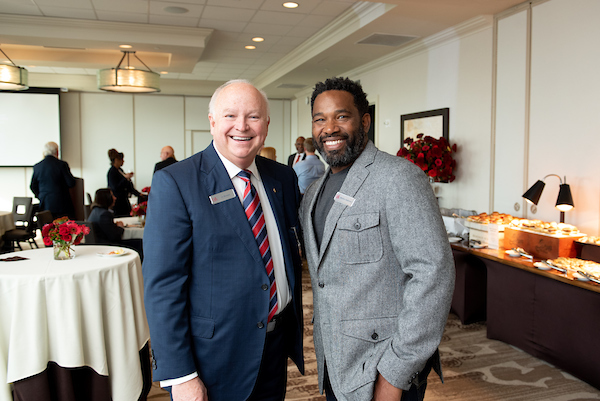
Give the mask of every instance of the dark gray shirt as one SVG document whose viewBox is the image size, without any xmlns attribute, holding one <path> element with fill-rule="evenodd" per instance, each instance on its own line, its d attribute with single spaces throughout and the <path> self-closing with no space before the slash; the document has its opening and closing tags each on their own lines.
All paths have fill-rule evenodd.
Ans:
<svg viewBox="0 0 600 401">
<path fill-rule="evenodd" d="M 326 218 L 334 202 L 334 197 L 341 187 L 349 171 L 350 167 L 349 167 L 335 174 L 333 174 L 330 170 L 325 180 L 325 182 L 317 198 L 316 205 L 312 218 L 316 237 L 319 248 L 322 240 L 325 223 Z"/>
</svg>

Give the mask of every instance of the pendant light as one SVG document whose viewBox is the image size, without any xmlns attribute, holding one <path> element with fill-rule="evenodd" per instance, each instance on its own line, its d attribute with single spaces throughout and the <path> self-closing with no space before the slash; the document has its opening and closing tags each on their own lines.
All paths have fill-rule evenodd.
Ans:
<svg viewBox="0 0 600 401">
<path fill-rule="evenodd" d="M 12 65 L 0 65 L 0 90 L 28 90 L 28 72 L 25 68 L 17 66 L 6 54 L 1 48 L 0 52 L 9 60 Z"/>
<path fill-rule="evenodd" d="M 98 81 L 98 88 L 106 91 L 136 93 L 145 93 L 160 92 L 160 75 L 152 71 L 142 60 L 138 58 L 134 51 L 122 51 L 124 54 L 116 68 L 99 70 L 97 75 Z M 130 56 L 131 54 L 147 68 L 147 70 L 136 69 L 130 65 Z M 126 57 L 126 66 L 120 67 Z"/>
</svg>

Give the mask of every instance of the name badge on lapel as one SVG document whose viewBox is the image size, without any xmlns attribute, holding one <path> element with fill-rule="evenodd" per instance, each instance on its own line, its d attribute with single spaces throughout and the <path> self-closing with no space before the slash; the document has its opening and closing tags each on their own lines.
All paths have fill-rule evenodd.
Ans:
<svg viewBox="0 0 600 401">
<path fill-rule="evenodd" d="M 236 197 L 236 192 L 232 189 L 230 189 L 225 191 L 209 196 L 210 202 L 214 205 L 219 203 Z"/>
<path fill-rule="evenodd" d="M 355 199 L 352 197 L 344 194 L 338 191 L 334 197 L 334 201 L 338 202 L 349 207 L 353 206 Z"/>
</svg>

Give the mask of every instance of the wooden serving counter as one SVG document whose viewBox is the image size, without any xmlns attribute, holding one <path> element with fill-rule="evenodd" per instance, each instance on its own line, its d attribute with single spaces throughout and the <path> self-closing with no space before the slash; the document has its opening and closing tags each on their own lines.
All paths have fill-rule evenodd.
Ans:
<svg viewBox="0 0 600 401">
<path fill-rule="evenodd" d="M 515 346 L 536 357 L 549 362 L 600 389 L 600 348 L 597 343 L 600 336 L 600 285 L 592 282 L 585 282 L 574 279 L 570 274 L 564 274 L 554 270 L 541 270 L 533 266 L 533 261 L 522 257 L 518 258 L 508 256 L 503 250 L 474 249 L 455 244 L 451 245 L 455 255 L 466 254 L 474 257 L 485 264 L 487 277 L 486 292 L 486 314 L 488 338 L 502 341 Z M 466 268 L 457 264 L 457 280 L 459 280 L 459 271 Z"/>
</svg>

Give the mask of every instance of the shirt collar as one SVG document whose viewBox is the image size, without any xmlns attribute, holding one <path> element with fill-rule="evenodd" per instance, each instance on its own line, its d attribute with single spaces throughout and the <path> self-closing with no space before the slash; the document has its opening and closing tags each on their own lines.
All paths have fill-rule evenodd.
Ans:
<svg viewBox="0 0 600 401">
<path fill-rule="evenodd" d="M 230 179 L 237 176 L 242 169 L 237 166 L 220 153 L 216 146 L 215 147 L 213 142 L 213 146 L 216 152 L 227 171 Z M 255 160 L 253 160 L 250 166 L 246 170 L 251 171 L 255 178 L 260 179 L 260 175 L 256 166 Z"/>
</svg>

